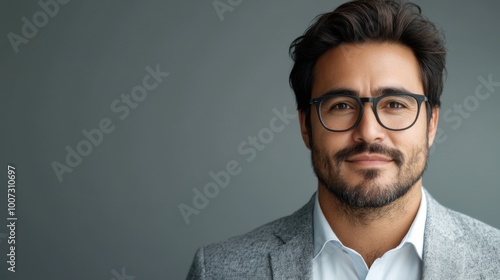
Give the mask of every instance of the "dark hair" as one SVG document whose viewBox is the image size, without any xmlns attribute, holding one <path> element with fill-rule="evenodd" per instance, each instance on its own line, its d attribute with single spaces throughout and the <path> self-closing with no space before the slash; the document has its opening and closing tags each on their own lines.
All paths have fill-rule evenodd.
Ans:
<svg viewBox="0 0 500 280">
<path fill-rule="evenodd" d="M 343 4 L 333 11 L 319 16 L 303 35 L 294 40 L 290 46 L 290 55 L 295 62 L 290 74 L 289 81 L 296 97 L 297 109 L 308 113 L 310 107 L 309 103 L 314 76 L 314 67 L 319 57 L 329 50 L 344 43 L 383 42 L 393 42 L 405 45 L 412 49 L 418 61 L 421 71 L 421 77 L 426 95 L 431 108 L 440 107 L 440 98 L 443 88 L 443 80 L 445 69 L 445 61 L 446 51 L 444 45 L 444 38 L 433 23 L 426 19 L 422 14 L 419 6 L 412 3 L 402 3 L 396 0 L 357 0 Z"/>
</svg>

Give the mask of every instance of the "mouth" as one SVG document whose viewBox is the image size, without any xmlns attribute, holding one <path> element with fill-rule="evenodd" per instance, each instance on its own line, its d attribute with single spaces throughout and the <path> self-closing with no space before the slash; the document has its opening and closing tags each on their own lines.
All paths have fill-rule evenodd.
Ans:
<svg viewBox="0 0 500 280">
<path fill-rule="evenodd" d="M 389 157 L 379 154 L 356 154 L 358 155 L 351 156 L 346 159 L 346 162 L 356 165 L 364 167 L 373 167 L 382 166 L 390 163 L 393 162 L 393 159 Z"/>
</svg>

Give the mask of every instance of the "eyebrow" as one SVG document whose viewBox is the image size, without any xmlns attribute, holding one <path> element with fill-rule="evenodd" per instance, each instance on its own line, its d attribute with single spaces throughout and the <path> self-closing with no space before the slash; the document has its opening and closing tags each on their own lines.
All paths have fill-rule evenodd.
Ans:
<svg viewBox="0 0 500 280">
<path fill-rule="evenodd" d="M 382 88 L 377 88 L 373 91 L 374 93 L 373 97 L 377 97 L 382 95 L 395 94 L 413 94 L 413 93 L 407 90 L 402 87 L 380 87 Z M 359 91 L 347 88 L 340 88 L 336 89 L 333 89 L 329 90 L 320 96 L 339 95 L 341 94 L 344 95 L 359 96 Z"/>
</svg>

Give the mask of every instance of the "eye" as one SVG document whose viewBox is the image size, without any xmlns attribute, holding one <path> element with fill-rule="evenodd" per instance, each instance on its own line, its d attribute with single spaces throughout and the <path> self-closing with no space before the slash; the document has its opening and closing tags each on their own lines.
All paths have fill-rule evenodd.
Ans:
<svg viewBox="0 0 500 280">
<path fill-rule="evenodd" d="M 358 107 L 356 100 L 351 97 L 339 96 L 333 96 L 335 97 L 330 97 L 323 100 L 322 105 L 322 111 L 326 113 L 338 116 L 339 115 L 344 115 L 353 113 L 357 111 L 359 106 Z"/>
<path fill-rule="evenodd" d="M 347 109 L 352 108 L 349 104 L 345 103 L 336 103 L 338 104 L 333 104 L 330 109 L 331 110 L 343 110 Z"/>
<path fill-rule="evenodd" d="M 415 99 L 406 97 L 407 96 L 400 95 L 398 96 L 388 96 L 383 98 L 380 102 L 378 107 L 381 109 L 400 110 L 405 109 L 409 109 L 417 105 Z"/>
<path fill-rule="evenodd" d="M 390 102 L 387 104 L 387 108 L 388 107 L 392 109 L 396 109 L 403 108 L 406 107 L 401 103 L 394 101 Z"/>
</svg>

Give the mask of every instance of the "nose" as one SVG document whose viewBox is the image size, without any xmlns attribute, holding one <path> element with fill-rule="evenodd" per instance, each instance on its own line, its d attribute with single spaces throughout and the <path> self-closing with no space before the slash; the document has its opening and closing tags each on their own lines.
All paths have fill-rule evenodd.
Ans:
<svg viewBox="0 0 500 280">
<path fill-rule="evenodd" d="M 379 124 L 381 123 L 378 122 L 370 102 L 367 105 L 365 102 L 364 110 L 358 125 L 354 128 L 353 133 L 353 140 L 356 142 L 374 143 L 378 143 L 382 142 L 385 138 L 386 134 L 386 129 Z"/>
</svg>

